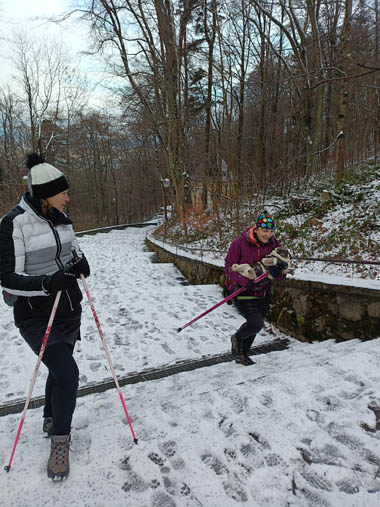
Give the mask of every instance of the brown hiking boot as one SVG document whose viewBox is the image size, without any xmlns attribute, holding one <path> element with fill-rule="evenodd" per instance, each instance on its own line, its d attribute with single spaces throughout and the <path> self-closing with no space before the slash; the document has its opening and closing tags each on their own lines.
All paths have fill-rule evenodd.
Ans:
<svg viewBox="0 0 380 507">
<path fill-rule="evenodd" d="M 238 363 L 247 366 L 255 364 L 254 361 L 252 361 L 248 355 L 248 350 L 246 353 L 243 349 L 246 341 L 239 340 L 236 336 L 237 335 L 232 335 L 231 338 L 231 354 L 234 358 L 236 363 Z M 250 342 L 249 345 L 251 344 Z"/>
<path fill-rule="evenodd" d="M 247 366 L 255 364 L 255 362 L 251 360 L 249 356 L 247 355 L 241 354 L 237 354 L 235 357 L 235 362 L 243 365 Z"/>
<path fill-rule="evenodd" d="M 54 481 L 61 481 L 67 478 L 69 471 L 69 457 L 70 435 L 60 435 L 62 436 L 53 435 L 51 438 L 51 452 L 48 463 L 47 468 L 47 472 L 48 478 Z"/>
<path fill-rule="evenodd" d="M 53 429 L 53 418 L 51 417 L 45 417 L 43 423 L 43 432 L 48 433 L 50 433 Z"/>
</svg>

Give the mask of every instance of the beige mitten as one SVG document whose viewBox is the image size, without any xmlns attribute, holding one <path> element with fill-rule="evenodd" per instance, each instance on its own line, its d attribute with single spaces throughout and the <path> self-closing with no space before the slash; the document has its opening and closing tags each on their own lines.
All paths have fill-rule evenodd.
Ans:
<svg viewBox="0 0 380 507">
<path fill-rule="evenodd" d="M 232 265 L 232 269 L 233 271 L 237 271 L 241 275 L 253 280 L 255 279 L 263 273 L 265 272 L 265 270 L 261 263 L 255 263 L 252 267 L 248 264 L 234 264 Z"/>
</svg>

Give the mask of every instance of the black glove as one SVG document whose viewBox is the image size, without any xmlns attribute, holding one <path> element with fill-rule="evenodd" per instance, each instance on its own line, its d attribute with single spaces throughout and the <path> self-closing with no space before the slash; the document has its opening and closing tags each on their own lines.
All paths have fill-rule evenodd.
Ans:
<svg viewBox="0 0 380 507">
<path fill-rule="evenodd" d="M 281 247 L 276 247 L 272 253 L 281 261 L 287 263 L 289 263 L 291 259 L 291 255 L 290 251 L 286 249 Z"/>
<path fill-rule="evenodd" d="M 90 274 L 90 268 L 87 260 L 85 256 L 83 255 L 84 256 L 80 257 L 78 261 L 74 262 L 74 263 L 69 272 L 74 274 L 76 278 L 80 278 L 80 277 L 82 273 L 86 279 Z"/>
<path fill-rule="evenodd" d="M 255 271 L 256 277 L 257 277 L 265 273 L 265 268 L 261 262 L 257 262 L 252 265 L 252 269 Z"/>
<path fill-rule="evenodd" d="M 247 284 L 245 286 L 246 289 L 252 291 L 253 291 L 257 288 L 257 284 L 255 284 L 253 280 L 248 280 Z"/>
<path fill-rule="evenodd" d="M 264 278 L 258 282 L 255 283 L 255 281 L 250 279 L 246 285 L 245 286 L 246 289 L 250 291 L 254 291 L 261 286 L 266 285 L 267 283 L 266 277 Z"/>
<path fill-rule="evenodd" d="M 277 265 L 267 267 L 267 270 L 270 275 L 274 278 L 277 278 L 279 277 L 284 273 L 282 272 L 288 268 L 288 264 L 284 262 L 281 261 L 276 264 Z"/>
<path fill-rule="evenodd" d="M 73 286 L 76 282 L 76 278 L 74 274 L 69 272 L 61 271 L 61 270 L 54 273 L 53 275 L 47 276 L 43 279 L 42 286 L 46 293 L 51 293 L 56 292 L 68 289 Z"/>
</svg>

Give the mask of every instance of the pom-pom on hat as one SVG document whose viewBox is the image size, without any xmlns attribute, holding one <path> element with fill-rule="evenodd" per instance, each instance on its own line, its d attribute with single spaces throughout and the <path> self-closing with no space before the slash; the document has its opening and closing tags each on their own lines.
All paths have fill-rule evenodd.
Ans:
<svg viewBox="0 0 380 507">
<path fill-rule="evenodd" d="M 39 199 L 51 197 L 60 193 L 68 189 L 68 183 L 64 174 L 59 170 L 53 166 L 45 162 L 41 156 L 35 153 L 32 153 L 27 156 L 26 166 L 30 169 L 27 177 L 28 181 L 28 190 L 32 196 Z"/>
<path fill-rule="evenodd" d="M 255 227 L 256 229 L 259 228 L 266 230 L 274 230 L 275 228 L 275 223 L 273 217 L 266 211 L 263 212 L 263 213 L 258 216 L 256 220 Z"/>
</svg>

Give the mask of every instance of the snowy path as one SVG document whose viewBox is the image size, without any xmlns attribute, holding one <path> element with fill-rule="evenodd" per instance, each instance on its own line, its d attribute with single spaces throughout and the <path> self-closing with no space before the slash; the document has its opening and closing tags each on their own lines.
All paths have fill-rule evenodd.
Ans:
<svg viewBox="0 0 380 507">
<path fill-rule="evenodd" d="M 377 342 L 337 344 L 330 341 L 316 345 L 294 344 L 291 350 L 262 356 L 255 367 L 245 368 L 229 363 L 123 389 L 139 443 L 134 446 L 115 390 L 79 399 L 74 421 L 70 476 L 67 483 L 53 484 L 46 480 L 45 467 L 49 452 L 49 441 L 41 436 L 41 414 L 39 410 L 30 410 L 11 472 L 0 474 L 0 487 L 3 493 L 1 506 L 57 506 L 120 507 L 125 506 L 180 507 L 184 506 L 227 507 L 242 504 L 257 507 L 315 506 L 328 507 L 377 507 L 380 494 L 380 481 L 373 479 L 380 464 L 380 433 L 363 431 L 361 422 L 375 427 L 374 413 L 367 408 L 371 404 L 379 405 L 380 351 Z M 13 415 L 0 419 L 0 458 L 6 462 L 20 417 Z"/>
<path fill-rule="evenodd" d="M 134 446 L 116 390 L 78 399 L 74 420 L 70 476 L 65 483 L 51 483 L 45 478 L 50 442 L 42 436 L 42 409 L 29 410 L 10 474 L 0 471 L 0 507 L 76 506 L 81 507 L 228 507 L 243 505 L 254 507 L 379 507 L 380 475 L 375 478 L 380 466 L 380 430 L 376 431 L 375 412 L 368 407 L 380 407 L 380 339 L 363 343 L 357 340 L 339 344 L 329 341 L 313 344 L 292 341 L 288 350 L 255 357 L 256 365 L 248 368 L 230 362 L 176 375 L 160 380 L 127 386 L 122 389 L 139 444 Z M 179 273 L 172 266 L 150 264 L 151 254 L 143 251 L 143 230 L 128 230 L 80 239 L 81 246 L 90 259 L 94 274 L 89 281 L 115 364 L 121 373 L 210 353 L 228 350 L 228 337 L 241 320 L 229 306 L 193 327 L 177 335 L 176 328 L 221 298 L 217 286 L 182 287 Z M 20 381 L 27 385 L 36 360 L 28 361 L 4 311 L 1 317 L 5 335 L 14 339 L 1 341 L 1 365 L 8 361 L 6 376 L 0 380 L 2 396 Z M 82 343 L 76 354 L 81 371 L 88 381 L 109 377 L 90 313 L 85 311 Z M 20 413 L 0 418 L 0 461 L 7 465 L 20 419 Z M 257 344 L 273 338 L 268 329 L 260 335 Z M 43 380 L 40 376 L 37 381 L 41 393 Z"/>
<path fill-rule="evenodd" d="M 179 334 L 176 329 L 222 299 L 221 288 L 215 285 L 197 286 L 183 286 L 184 279 L 179 271 L 171 264 L 152 263 L 156 256 L 145 248 L 145 229 L 130 229 L 80 237 L 80 244 L 90 263 L 92 273 L 87 283 L 107 342 L 117 375 L 121 375 L 186 359 L 228 351 L 231 333 L 244 321 L 227 304 Z M 0 333 L 0 405 L 25 397 L 36 359 L 19 335 L 13 323 L 12 310 L 3 303 L 0 319 L 2 326 Z M 75 353 L 81 373 L 80 380 L 81 387 L 90 382 L 98 382 L 111 377 L 103 347 L 86 297 L 83 301 L 82 340 L 77 344 Z M 43 365 L 34 392 L 34 396 L 42 395 L 46 370 Z M 272 339 L 264 331 L 256 343 Z"/>
</svg>

